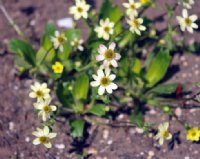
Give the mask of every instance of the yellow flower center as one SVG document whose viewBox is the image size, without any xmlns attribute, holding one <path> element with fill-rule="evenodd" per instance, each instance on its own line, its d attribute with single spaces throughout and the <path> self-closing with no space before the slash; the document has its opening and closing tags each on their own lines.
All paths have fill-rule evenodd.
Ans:
<svg viewBox="0 0 200 159">
<path fill-rule="evenodd" d="M 162 134 L 163 138 L 167 138 L 169 136 L 169 132 L 165 130 L 165 132 L 164 130 Z"/>
<path fill-rule="evenodd" d="M 77 7 L 78 12 L 81 13 L 83 12 L 83 8 L 81 7 Z"/>
<path fill-rule="evenodd" d="M 40 138 L 39 136 L 39 141 L 43 144 L 45 144 L 49 142 L 49 138 L 45 136 L 41 136 Z"/>
<path fill-rule="evenodd" d="M 116 56 L 113 50 L 109 49 L 105 51 L 104 56 L 106 60 L 111 60 L 115 58 Z"/>
<path fill-rule="evenodd" d="M 138 20 L 136 19 L 135 18 L 132 22 L 132 24 L 135 28 L 139 28 L 140 24 Z"/>
<path fill-rule="evenodd" d="M 79 45 L 79 44 L 78 40 L 74 40 L 74 47 L 76 47 L 76 49 Z"/>
<path fill-rule="evenodd" d="M 135 10 L 136 8 L 135 4 L 131 4 L 130 7 L 132 10 Z"/>
<path fill-rule="evenodd" d="M 111 82 L 109 78 L 107 77 L 102 77 L 100 81 L 100 84 L 103 86 L 108 86 L 110 83 Z"/>
<path fill-rule="evenodd" d="M 44 112 L 47 113 L 51 112 L 51 107 L 47 105 L 48 106 L 44 106 L 43 109 Z"/>
<path fill-rule="evenodd" d="M 44 95 L 44 93 L 40 90 L 36 91 L 36 93 L 37 97 L 43 97 Z"/>
<path fill-rule="evenodd" d="M 107 33 L 109 33 L 110 29 L 107 25 L 105 28 L 104 26 L 104 31 Z"/>
<path fill-rule="evenodd" d="M 185 18 L 185 23 L 187 26 L 191 26 L 192 22 L 189 18 Z"/>
<path fill-rule="evenodd" d="M 64 40 L 63 36 L 58 36 L 58 38 L 57 38 L 59 43 L 62 44 L 64 43 L 65 39 Z"/>
</svg>

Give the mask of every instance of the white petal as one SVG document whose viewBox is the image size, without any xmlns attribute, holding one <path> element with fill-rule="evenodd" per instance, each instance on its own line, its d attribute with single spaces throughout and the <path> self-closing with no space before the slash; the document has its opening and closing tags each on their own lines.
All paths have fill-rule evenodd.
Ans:
<svg viewBox="0 0 200 159">
<path fill-rule="evenodd" d="M 196 15 L 191 15 L 190 18 L 192 21 L 196 21 L 198 18 L 198 16 Z"/>
<path fill-rule="evenodd" d="M 49 142 L 43 145 L 47 148 L 51 148 L 52 146 L 53 145 Z"/>
<path fill-rule="evenodd" d="M 33 140 L 33 144 L 35 145 L 39 145 L 40 143 L 40 142 L 39 138 L 37 138 Z"/>
<path fill-rule="evenodd" d="M 43 130 L 44 135 L 48 135 L 49 133 L 49 127 L 45 126 Z"/>
<path fill-rule="evenodd" d="M 98 51 L 100 54 L 104 54 L 104 52 L 108 49 L 103 45 L 101 44 L 99 47 Z"/>
<path fill-rule="evenodd" d="M 105 69 L 105 75 L 108 77 L 110 74 L 111 70 L 109 69 Z"/>
<path fill-rule="evenodd" d="M 90 83 L 92 87 L 96 87 L 100 85 L 98 81 L 93 81 Z"/>
<path fill-rule="evenodd" d="M 104 60 L 104 56 L 102 55 L 97 55 L 96 58 L 97 61 L 101 61 Z"/>
<path fill-rule="evenodd" d="M 98 80 L 98 76 L 97 76 L 93 74 L 93 76 L 92 74 L 93 79 L 97 81 Z"/>
<path fill-rule="evenodd" d="M 114 83 L 111 83 L 110 85 L 113 90 L 115 90 L 119 87 Z"/>
<path fill-rule="evenodd" d="M 35 92 L 31 92 L 29 95 L 30 98 L 36 98 L 36 96 Z"/>
<path fill-rule="evenodd" d="M 116 46 L 117 45 L 113 42 L 109 45 L 109 49 L 114 50 Z"/>
<path fill-rule="evenodd" d="M 114 54 L 116 55 L 116 58 L 114 59 L 118 60 L 122 57 L 121 56 L 119 53 Z"/>
<path fill-rule="evenodd" d="M 186 9 L 183 9 L 182 14 L 184 18 L 187 18 L 188 17 L 188 13 Z"/>
<path fill-rule="evenodd" d="M 105 91 L 105 87 L 101 86 L 100 86 L 98 90 L 98 94 L 101 95 L 103 95 Z"/>
<path fill-rule="evenodd" d="M 109 77 L 112 82 L 116 77 L 117 76 L 113 74 L 112 73 Z"/>
<path fill-rule="evenodd" d="M 103 70 L 99 69 L 98 71 L 97 69 L 97 74 L 99 78 L 104 76 L 104 74 Z"/>
<path fill-rule="evenodd" d="M 116 60 L 112 60 L 111 63 L 113 67 L 118 67 L 118 62 L 117 64 Z"/>
<path fill-rule="evenodd" d="M 111 87 L 109 86 L 107 86 L 106 89 L 106 91 L 110 94 L 113 92 Z"/>
<path fill-rule="evenodd" d="M 51 138 L 55 138 L 57 135 L 57 133 L 49 133 L 48 137 L 51 139 Z"/>
<path fill-rule="evenodd" d="M 50 106 L 52 111 L 56 111 L 57 109 L 57 107 L 52 105 Z"/>
</svg>

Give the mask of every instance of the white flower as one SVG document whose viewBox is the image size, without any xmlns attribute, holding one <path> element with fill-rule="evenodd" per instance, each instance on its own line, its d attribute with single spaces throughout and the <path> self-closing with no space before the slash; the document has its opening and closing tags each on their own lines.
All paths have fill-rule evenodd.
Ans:
<svg viewBox="0 0 200 159">
<path fill-rule="evenodd" d="M 51 37 L 51 42 L 52 40 L 55 49 L 58 49 L 58 47 L 60 51 L 63 52 L 63 48 L 64 50 L 63 45 L 67 39 L 66 38 L 64 34 L 63 33 L 59 33 L 59 31 L 55 31 L 55 36 Z"/>
<path fill-rule="evenodd" d="M 83 41 L 84 40 L 75 38 L 71 43 L 71 44 L 75 49 L 76 50 L 77 49 L 81 51 L 85 50 L 84 49 L 83 45 L 82 47 Z"/>
<path fill-rule="evenodd" d="M 100 45 L 98 51 L 100 55 L 97 55 L 96 58 L 97 61 L 104 61 L 104 67 L 109 67 L 109 65 L 112 65 L 114 67 L 118 67 L 118 63 L 117 62 L 121 57 L 122 56 L 118 53 L 115 53 L 114 50 L 116 46 L 116 44 L 115 43 L 111 43 L 108 48 L 106 46 L 102 45 Z"/>
<path fill-rule="evenodd" d="M 146 27 L 142 25 L 143 21 L 143 19 L 141 18 L 136 18 L 132 16 L 131 15 L 130 19 L 127 20 L 127 22 L 130 26 L 130 31 L 133 33 L 137 33 L 135 34 L 141 35 L 141 31 L 145 31 L 146 29 Z"/>
<path fill-rule="evenodd" d="M 54 111 L 56 111 L 57 107 L 53 105 L 50 105 L 51 99 L 51 98 L 47 98 L 49 99 L 43 100 L 34 104 L 35 109 L 39 110 L 38 116 L 41 116 L 43 121 L 45 121 L 50 118 L 51 113 Z"/>
<path fill-rule="evenodd" d="M 39 84 L 41 83 L 36 82 L 33 86 L 32 84 L 31 87 L 32 92 L 30 92 L 29 97 L 33 98 L 37 98 L 38 102 L 39 101 L 50 98 L 49 92 L 50 94 L 50 90 L 51 89 L 47 88 L 47 84 L 45 83 Z"/>
<path fill-rule="evenodd" d="M 89 6 L 85 1 L 86 0 L 75 0 L 75 6 L 70 7 L 69 12 L 69 13 L 74 15 L 74 19 L 77 20 L 78 20 L 82 17 L 85 19 L 89 18 L 88 17 L 88 12 L 90 8 L 90 4 Z"/>
<path fill-rule="evenodd" d="M 109 18 L 106 18 L 106 20 L 100 20 L 100 26 L 98 26 L 95 28 L 95 32 L 97 33 L 99 38 L 102 38 L 106 40 L 109 40 L 111 34 L 112 35 L 114 32 L 114 23 L 109 20 Z"/>
<path fill-rule="evenodd" d="M 112 74 L 110 74 L 110 70 L 108 69 L 105 70 L 105 74 L 103 70 L 99 69 L 97 72 L 97 75 L 92 75 L 92 77 L 93 77 L 95 81 L 92 81 L 91 84 L 92 87 L 98 87 L 99 85 L 98 93 L 99 95 L 103 95 L 105 93 L 105 89 L 110 95 L 113 91 L 114 89 L 115 91 L 118 87 L 115 83 L 111 82 L 116 78 L 116 75 Z"/>
<path fill-rule="evenodd" d="M 123 5 L 126 9 L 127 7 L 126 14 L 130 16 L 135 15 L 133 16 L 138 16 L 138 11 L 137 10 L 141 5 L 141 3 L 137 2 L 136 2 L 133 0 L 129 0 L 129 3 L 123 3 Z"/>
<path fill-rule="evenodd" d="M 52 147 L 52 145 L 50 141 L 50 139 L 55 138 L 57 134 L 55 133 L 50 133 L 49 131 L 49 127 L 45 126 L 43 129 L 37 128 L 37 131 L 34 131 L 32 134 L 37 137 L 37 138 L 33 140 L 33 144 L 35 145 L 44 144 L 45 147 L 50 148 Z"/>
<path fill-rule="evenodd" d="M 179 0 L 179 2 L 178 3 L 183 5 L 185 8 L 190 9 L 191 9 L 193 4 L 194 4 L 194 0 Z"/>
<path fill-rule="evenodd" d="M 177 16 L 177 19 L 181 29 L 183 31 L 187 30 L 188 31 L 191 33 L 193 33 L 193 29 L 197 29 L 198 27 L 198 25 L 194 22 L 198 19 L 197 15 L 193 15 L 189 16 L 188 13 L 189 12 L 185 9 L 183 9 L 182 14 L 183 17 Z"/>
<path fill-rule="evenodd" d="M 159 144 L 162 145 L 163 145 L 165 139 L 168 140 L 170 140 L 172 138 L 172 134 L 171 133 L 170 134 L 168 130 L 169 126 L 169 123 L 167 122 L 164 123 L 159 125 L 158 130 L 158 132 L 156 136 L 155 137 L 156 140 L 159 140 Z"/>
</svg>

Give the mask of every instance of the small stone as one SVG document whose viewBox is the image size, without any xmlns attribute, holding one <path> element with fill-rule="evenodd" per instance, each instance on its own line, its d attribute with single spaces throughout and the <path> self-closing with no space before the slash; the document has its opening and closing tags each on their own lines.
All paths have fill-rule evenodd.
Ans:
<svg viewBox="0 0 200 159">
<path fill-rule="evenodd" d="M 183 78 L 186 78 L 187 76 L 186 72 L 185 74 L 184 72 L 182 75 Z"/>
<path fill-rule="evenodd" d="M 140 155 L 143 156 L 144 154 L 144 152 L 140 152 Z"/>
<path fill-rule="evenodd" d="M 184 61 L 183 64 L 184 67 L 187 67 L 188 66 L 188 62 Z"/>
<path fill-rule="evenodd" d="M 156 113 L 157 112 L 153 109 L 148 112 L 152 115 L 155 115 Z"/>
<path fill-rule="evenodd" d="M 154 156 L 155 155 L 154 151 L 149 151 L 148 154 L 150 156 Z"/>
<path fill-rule="evenodd" d="M 13 131 L 14 129 L 14 123 L 13 122 L 9 122 L 9 130 Z"/>
<path fill-rule="evenodd" d="M 124 117 L 123 113 L 122 115 L 121 113 L 117 118 L 118 120 L 122 120 Z"/>
<path fill-rule="evenodd" d="M 110 140 L 106 143 L 109 145 L 110 145 L 114 142 L 111 140 Z"/>
<path fill-rule="evenodd" d="M 144 130 L 140 128 L 137 128 L 135 129 L 138 134 L 143 134 L 144 132 Z"/>
<path fill-rule="evenodd" d="M 190 157 L 189 156 L 185 156 L 184 159 L 190 159 Z"/>
<path fill-rule="evenodd" d="M 25 140 L 26 142 L 30 142 L 30 138 L 28 137 L 26 137 Z"/>
<path fill-rule="evenodd" d="M 64 149 L 65 147 L 65 145 L 63 144 L 55 144 L 55 147 L 59 149 Z"/>
<path fill-rule="evenodd" d="M 74 22 L 72 18 L 70 18 L 66 17 L 68 18 L 63 18 L 58 20 L 57 23 L 58 26 L 64 28 L 73 28 L 74 24 Z"/>
<path fill-rule="evenodd" d="M 93 148 L 88 148 L 90 149 L 86 150 L 87 154 L 92 155 L 97 155 L 98 153 L 97 149 Z"/>
<path fill-rule="evenodd" d="M 179 118 L 182 114 L 182 112 L 181 108 L 177 108 L 175 109 L 175 113 Z"/>
<path fill-rule="evenodd" d="M 199 70 L 195 70 L 194 73 L 195 75 L 199 75 Z"/>
<path fill-rule="evenodd" d="M 103 139 L 106 139 L 104 140 L 108 139 L 109 133 L 109 131 L 105 129 L 103 132 Z"/>
<path fill-rule="evenodd" d="M 186 59 L 185 56 L 181 56 L 180 60 L 183 61 L 187 60 Z"/>
</svg>

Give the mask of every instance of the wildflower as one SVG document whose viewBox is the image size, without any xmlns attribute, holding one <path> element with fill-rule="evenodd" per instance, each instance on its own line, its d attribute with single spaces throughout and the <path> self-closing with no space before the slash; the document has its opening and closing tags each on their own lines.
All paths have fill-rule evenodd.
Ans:
<svg viewBox="0 0 200 159">
<path fill-rule="evenodd" d="M 77 49 L 81 51 L 85 50 L 84 49 L 83 45 L 82 47 L 83 41 L 84 40 L 75 38 L 71 43 L 71 44 L 75 49 L 76 50 Z"/>
<path fill-rule="evenodd" d="M 57 109 L 56 106 L 52 105 L 50 105 L 51 99 L 52 98 L 47 98 L 49 99 L 43 100 L 41 101 L 34 104 L 34 105 L 37 110 L 39 110 L 38 116 L 41 116 L 43 121 L 45 121 L 50 118 L 50 114 Z"/>
<path fill-rule="evenodd" d="M 37 131 L 34 131 L 32 134 L 37 137 L 37 138 L 33 140 L 33 144 L 36 145 L 43 144 L 45 147 L 50 148 L 52 147 L 52 145 L 50 141 L 50 139 L 55 138 L 57 134 L 55 133 L 50 133 L 49 127 L 45 126 L 43 129 L 37 128 Z"/>
<path fill-rule="evenodd" d="M 56 64 L 52 65 L 52 70 L 53 68 L 54 73 L 61 74 L 63 71 L 64 67 L 60 62 L 56 62 L 54 63 Z"/>
<path fill-rule="evenodd" d="M 186 29 L 191 33 L 193 33 L 193 29 L 197 29 L 198 27 L 199 26 L 195 23 L 194 22 L 198 19 L 197 15 L 193 15 L 189 16 L 188 13 L 189 12 L 185 9 L 183 9 L 182 14 L 183 17 L 177 16 L 177 19 L 179 24 L 182 31 L 185 31 Z"/>
<path fill-rule="evenodd" d="M 99 85 L 98 93 L 99 95 L 103 95 L 105 93 L 105 89 L 110 95 L 113 91 L 114 89 L 115 91 L 118 87 L 115 83 L 111 82 L 116 78 L 116 75 L 112 74 L 110 74 L 110 70 L 108 69 L 105 70 L 105 74 L 103 70 L 99 69 L 97 72 L 97 75 L 92 75 L 95 81 L 92 81 L 91 84 L 92 87 L 98 87 Z"/>
<path fill-rule="evenodd" d="M 58 49 L 58 47 L 60 51 L 63 52 L 63 48 L 64 50 L 63 46 L 65 42 L 67 39 L 63 33 L 59 33 L 59 31 L 55 31 L 55 36 L 52 36 L 51 38 L 51 42 L 52 40 L 55 49 Z"/>
<path fill-rule="evenodd" d="M 74 15 L 74 19 L 77 20 L 78 20 L 82 17 L 85 19 L 89 18 L 88 17 L 88 12 L 90 8 L 90 5 L 87 4 L 85 0 L 75 0 L 75 6 L 70 7 L 69 12 L 69 13 Z"/>
<path fill-rule="evenodd" d="M 150 4 L 151 2 L 151 0 L 140 0 L 140 3 L 143 5 Z"/>
<path fill-rule="evenodd" d="M 103 61 L 104 59 L 104 67 L 108 67 L 110 64 L 114 67 L 117 67 L 118 65 L 117 61 L 121 58 L 120 54 L 119 53 L 115 53 L 114 50 L 116 46 L 116 44 L 115 43 L 111 43 L 108 48 L 106 46 L 102 45 L 100 45 L 98 51 L 100 55 L 97 55 L 96 58 L 97 61 Z"/>
<path fill-rule="evenodd" d="M 190 9 L 191 9 L 193 4 L 194 4 L 194 0 L 179 0 L 179 2 L 178 3 L 183 5 L 185 8 Z"/>
<path fill-rule="evenodd" d="M 143 21 L 143 19 L 141 18 L 130 17 L 129 21 L 128 19 L 127 22 L 130 26 L 130 31 L 133 33 L 137 33 L 135 34 L 141 35 L 141 31 L 145 31 L 146 29 L 146 27 L 142 25 Z"/>
<path fill-rule="evenodd" d="M 127 7 L 126 14 L 130 16 L 131 15 L 138 16 L 138 11 L 137 10 L 141 5 L 141 3 L 137 2 L 136 2 L 133 0 L 129 0 L 129 3 L 123 3 L 123 5 L 126 9 Z"/>
<path fill-rule="evenodd" d="M 155 137 L 156 140 L 159 140 L 159 144 L 162 145 L 163 145 L 164 141 L 164 139 L 169 140 L 172 138 L 171 132 L 170 134 L 168 130 L 169 124 L 170 123 L 166 122 L 164 123 L 159 125 L 158 130 L 158 132 L 156 136 Z"/>
<path fill-rule="evenodd" d="M 95 32 L 97 32 L 99 38 L 102 38 L 106 40 L 109 40 L 111 34 L 112 35 L 114 32 L 114 23 L 109 20 L 109 18 L 106 18 L 106 20 L 100 20 L 100 26 L 98 26 L 95 28 Z"/>
<path fill-rule="evenodd" d="M 29 96 L 32 98 L 37 98 L 38 102 L 39 101 L 50 98 L 49 91 L 50 93 L 50 89 L 46 87 L 48 86 L 46 85 L 48 84 L 44 83 L 41 84 L 37 82 L 33 85 L 31 85 L 31 88 L 32 92 L 30 92 Z"/>
<path fill-rule="evenodd" d="M 194 127 L 190 129 L 187 131 L 187 140 L 194 141 L 199 141 L 200 135 L 200 130 L 196 127 Z"/>
</svg>

